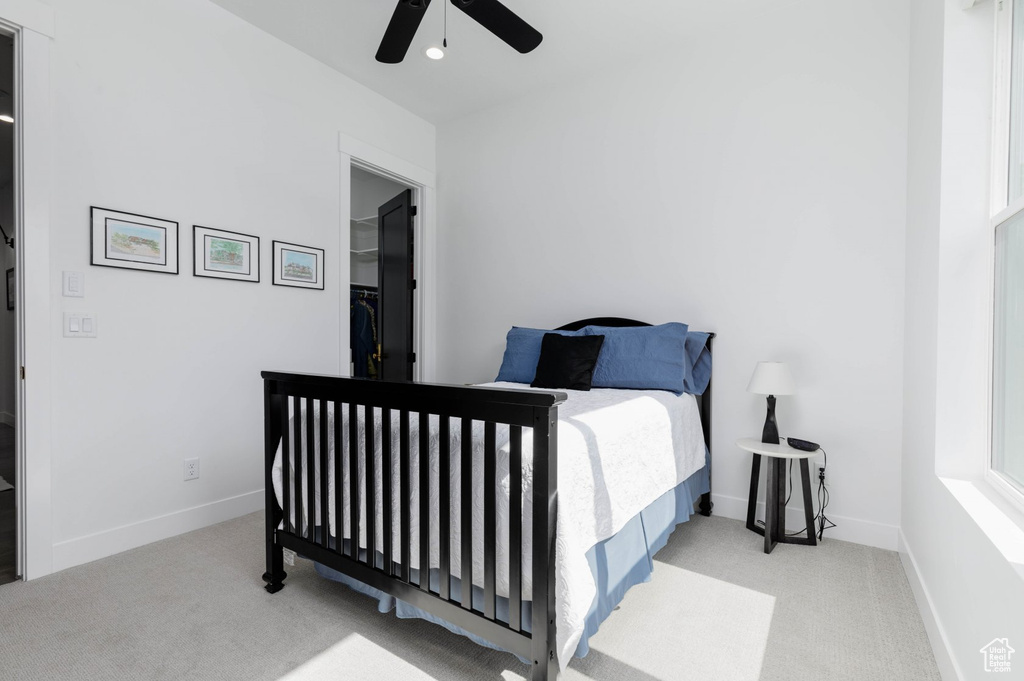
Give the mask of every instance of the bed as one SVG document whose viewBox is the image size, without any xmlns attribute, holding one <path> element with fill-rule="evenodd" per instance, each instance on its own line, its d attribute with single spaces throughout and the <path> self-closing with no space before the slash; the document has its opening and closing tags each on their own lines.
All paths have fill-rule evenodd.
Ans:
<svg viewBox="0 0 1024 681">
<path fill-rule="evenodd" d="M 710 383 L 701 397 L 655 390 L 547 391 L 505 382 L 475 386 L 448 386 L 264 372 L 266 412 L 267 591 L 283 589 L 285 548 L 315 561 L 319 572 L 377 598 L 383 610 L 397 608 L 400 616 L 423 616 L 486 645 L 510 651 L 532 665 L 532 679 L 554 679 L 573 654 L 586 654 L 587 639 L 632 585 L 650 577 L 650 558 L 699 501 L 700 513 L 710 515 Z M 647 326 L 633 320 L 604 318 L 576 321 L 560 329 Z"/>
</svg>

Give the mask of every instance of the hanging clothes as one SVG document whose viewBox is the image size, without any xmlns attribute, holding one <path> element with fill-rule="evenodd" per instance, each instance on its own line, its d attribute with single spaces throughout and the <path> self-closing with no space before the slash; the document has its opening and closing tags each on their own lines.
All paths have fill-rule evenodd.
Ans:
<svg viewBox="0 0 1024 681">
<path fill-rule="evenodd" d="M 371 298 L 370 292 L 365 290 L 353 289 L 350 296 L 350 345 L 352 349 L 354 369 L 352 374 L 356 377 L 365 377 L 376 378 L 379 374 L 379 361 L 374 358 L 378 342 L 377 325 L 377 301 L 374 293 Z"/>
</svg>

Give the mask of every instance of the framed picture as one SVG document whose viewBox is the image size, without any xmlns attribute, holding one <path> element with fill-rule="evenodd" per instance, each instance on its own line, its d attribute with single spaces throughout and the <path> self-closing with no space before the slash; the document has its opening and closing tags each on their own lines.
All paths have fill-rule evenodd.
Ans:
<svg viewBox="0 0 1024 681">
<path fill-rule="evenodd" d="M 114 267 L 174 274 L 178 274 L 178 222 L 95 207 L 91 207 L 91 265 Z"/>
<path fill-rule="evenodd" d="M 260 282 L 260 241 L 259 237 L 229 231 L 193 225 L 194 276 L 253 282 Z"/>
<path fill-rule="evenodd" d="M 324 250 L 300 245 L 277 241 L 273 241 L 273 284 L 277 285 L 324 290 L 323 276 L 324 272 Z"/>
<path fill-rule="evenodd" d="M 7 310 L 15 310 L 15 285 L 14 268 L 10 268 L 6 270 L 7 294 Z"/>
</svg>

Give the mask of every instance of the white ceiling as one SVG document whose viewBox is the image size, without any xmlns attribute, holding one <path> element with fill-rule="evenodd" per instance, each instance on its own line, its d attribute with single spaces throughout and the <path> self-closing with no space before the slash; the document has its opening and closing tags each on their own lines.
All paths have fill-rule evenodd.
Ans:
<svg viewBox="0 0 1024 681">
<path fill-rule="evenodd" d="M 381 94 L 431 122 L 440 123 L 620 63 L 680 47 L 688 38 L 771 9 L 788 0 L 504 0 L 506 5 L 545 35 L 543 43 L 530 54 L 520 55 L 445 0 L 433 0 L 404 62 L 397 65 L 380 64 L 373 58 L 398 0 L 211 0 L 222 7 Z M 422 54 L 427 45 L 440 44 L 447 7 L 449 52 L 444 60 L 433 62 Z"/>
</svg>

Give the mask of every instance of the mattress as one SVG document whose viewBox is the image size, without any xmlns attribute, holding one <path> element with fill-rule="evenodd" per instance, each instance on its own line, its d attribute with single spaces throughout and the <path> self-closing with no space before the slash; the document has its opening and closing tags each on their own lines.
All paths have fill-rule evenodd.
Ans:
<svg viewBox="0 0 1024 681">
<path fill-rule="evenodd" d="M 556 533 L 556 648 L 563 670 L 584 634 L 587 616 L 598 589 L 586 555 L 589 549 L 616 534 L 641 511 L 705 466 L 705 448 L 696 400 L 692 395 L 677 396 L 664 391 L 597 389 L 589 391 L 564 391 L 569 398 L 559 408 L 558 441 L 558 515 Z M 431 416 L 429 438 L 431 485 L 428 491 L 431 512 L 430 569 L 439 565 L 436 517 L 442 507 L 451 513 L 451 574 L 460 580 L 460 470 L 452 465 L 450 485 L 452 500 L 440 505 L 437 481 L 439 447 L 437 417 Z M 497 427 L 499 481 L 496 584 L 499 597 L 508 597 L 508 427 Z M 474 422 L 473 451 L 473 515 L 474 559 L 472 583 L 483 585 L 483 424 Z M 523 432 L 523 518 L 532 515 L 532 437 Z M 531 599 L 531 522 L 523 524 L 523 600 Z M 410 568 L 419 570 L 418 514 L 420 489 L 413 485 Z M 410 419 L 413 482 L 419 479 L 418 418 Z M 327 525 L 331 536 L 336 537 L 333 482 L 329 480 Z M 451 419 L 449 451 L 459 452 L 461 427 L 457 419 Z M 375 457 L 379 471 L 382 463 L 379 409 L 375 410 Z M 274 489 L 281 500 L 281 451 L 279 447 L 273 471 Z M 325 523 L 318 510 L 316 518 L 292 518 L 293 527 Z M 366 547 L 365 513 L 360 514 L 358 546 Z M 360 448 L 365 441 L 363 411 L 360 407 L 358 422 Z M 391 417 L 393 443 L 398 441 L 398 413 Z M 345 541 L 354 536 L 347 517 L 342 531 Z M 328 409 L 328 435 L 333 438 L 333 410 Z M 521 384 L 493 383 L 487 386 L 523 389 Z M 348 433 L 348 412 L 342 410 L 342 433 Z M 329 465 L 333 470 L 334 442 L 328 441 Z M 347 462 L 343 487 L 345 504 L 349 487 Z M 377 500 L 382 499 L 379 474 L 374 482 Z M 306 498 L 306 476 L 302 476 L 300 493 Z M 382 529 L 377 527 L 377 546 L 382 545 Z M 315 404 L 314 421 L 323 418 Z M 365 486 L 363 469 L 358 485 Z M 396 518 L 398 490 L 394 490 Z M 400 546 L 395 527 L 394 545 Z M 396 552 L 396 562 L 406 560 Z"/>
</svg>

